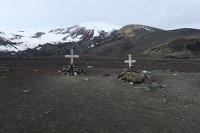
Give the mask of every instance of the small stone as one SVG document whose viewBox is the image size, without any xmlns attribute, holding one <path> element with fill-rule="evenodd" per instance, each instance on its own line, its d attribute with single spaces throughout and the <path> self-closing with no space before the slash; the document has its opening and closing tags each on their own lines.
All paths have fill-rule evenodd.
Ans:
<svg viewBox="0 0 200 133">
<path fill-rule="evenodd" d="M 2 76 L 4 77 L 1 77 L 1 81 L 2 80 L 6 79 L 6 76 Z"/>
<path fill-rule="evenodd" d="M 161 85 L 162 88 L 166 88 L 168 86 L 166 85 Z"/>
<path fill-rule="evenodd" d="M 175 73 L 173 75 L 175 76 L 180 75 Z"/>
<path fill-rule="evenodd" d="M 89 81 L 89 78 L 84 78 L 85 81 Z"/>
<path fill-rule="evenodd" d="M 28 90 L 24 90 L 21 92 L 26 93 L 31 91 L 29 88 Z"/>
<path fill-rule="evenodd" d="M 129 84 L 133 85 L 134 83 L 133 82 L 129 82 Z"/>
<path fill-rule="evenodd" d="M 44 112 L 45 115 L 48 115 L 52 113 L 54 111 L 51 110 L 49 111 Z"/>
<path fill-rule="evenodd" d="M 74 72 L 74 76 L 77 76 L 78 75 L 77 72 Z"/>
<path fill-rule="evenodd" d="M 39 71 L 34 69 L 31 71 L 37 72 Z"/>
<path fill-rule="evenodd" d="M 145 73 L 149 73 L 145 70 L 143 70 L 142 73 L 147 74 Z"/>
<path fill-rule="evenodd" d="M 87 66 L 87 68 L 93 68 L 93 66 Z"/>
<path fill-rule="evenodd" d="M 57 74 L 61 74 L 61 73 L 60 69 L 58 72 L 57 70 Z"/>
<path fill-rule="evenodd" d="M 186 121 L 183 117 L 182 121 Z"/>
<path fill-rule="evenodd" d="M 110 76 L 110 73 L 104 73 L 103 77 L 104 76 Z"/>
<path fill-rule="evenodd" d="M 167 99 L 163 98 L 162 101 L 164 104 L 167 103 Z"/>
<path fill-rule="evenodd" d="M 68 75 L 66 74 L 68 73 L 65 72 L 61 73 L 61 75 Z"/>
<path fill-rule="evenodd" d="M 147 87 L 144 87 L 144 90 L 148 92 L 152 91 Z"/>
<path fill-rule="evenodd" d="M 49 75 L 53 75 L 53 73 L 48 73 Z"/>
<path fill-rule="evenodd" d="M 152 82 L 151 85 L 152 88 L 157 88 L 162 87 L 156 82 Z"/>
</svg>

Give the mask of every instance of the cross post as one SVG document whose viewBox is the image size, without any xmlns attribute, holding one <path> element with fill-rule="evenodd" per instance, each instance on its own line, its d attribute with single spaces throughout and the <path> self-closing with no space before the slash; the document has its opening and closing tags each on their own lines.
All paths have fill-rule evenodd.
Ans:
<svg viewBox="0 0 200 133">
<path fill-rule="evenodd" d="M 71 51 L 70 55 L 65 55 L 65 58 L 70 58 L 70 64 L 73 64 L 74 62 L 74 58 L 79 58 L 79 55 L 74 55 L 73 53 L 73 49 L 71 49 Z"/>
<path fill-rule="evenodd" d="M 132 63 L 136 63 L 136 60 L 132 60 L 131 58 L 131 54 L 128 55 L 129 59 L 124 61 L 124 63 L 128 63 L 129 65 L 129 69 L 131 67 Z"/>
</svg>

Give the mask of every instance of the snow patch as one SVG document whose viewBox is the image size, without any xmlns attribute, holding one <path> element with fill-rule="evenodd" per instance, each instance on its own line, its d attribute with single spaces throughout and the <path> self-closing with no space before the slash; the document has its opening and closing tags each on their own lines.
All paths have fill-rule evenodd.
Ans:
<svg viewBox="0 0 200 133">
<path fill-rule="evenodd" d="M 144 27 L 144 29 L 150 32 L 154 32 L 153 29 L 152 29 L 149 27 Z"/>
</svg>

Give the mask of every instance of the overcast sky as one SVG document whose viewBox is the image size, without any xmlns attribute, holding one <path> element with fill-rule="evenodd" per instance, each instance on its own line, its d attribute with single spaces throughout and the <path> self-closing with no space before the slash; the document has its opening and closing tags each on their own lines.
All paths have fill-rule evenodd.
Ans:
<svg viewBox="0 0 200 133">
<path fill-rule="evenodd" d="M 108 23 L 120 25 L 133 24 L 142 24 L 156 27 L 166 29 L 171 29 L 183 27 L 200 28 L 200 0 L 0 0 L 0 28 L 29 28 L 57 26 L 67 26 L 73 24 L 84 22 L 93 21 L 100 21 Z"/>
</svg>

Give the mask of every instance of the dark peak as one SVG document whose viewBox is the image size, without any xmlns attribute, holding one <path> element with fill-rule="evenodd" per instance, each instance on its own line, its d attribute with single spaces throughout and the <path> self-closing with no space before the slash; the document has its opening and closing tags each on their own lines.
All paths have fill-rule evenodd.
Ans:
<svg viewBox="0 0 200 133">
<path fill-rule="evenodd" d="M 152 33 L 159 30 L 163 30 L 161 29 L 160 29 L 149 26 L 136 24 L 129 24 L 131 25 L 127 25 L 123 27 L 119 30 L 119 34 L 120 33 L 125 37 L 134 37 L 137 33 L 138 32 L 140 31 L 148 33 Z"/>
<path fill-rule="evenodd" d="M 5 34 L 5 33 L 0 31 L 0 34 Z"/>
<path fill-rule="evenodd" d="M 4 46 L 9 46 L 7 45 L 11 46 L 17 44 L 17 43 L 12 42 L 9 40 L 2 37 L 0 37 L 0 44 Z"/>
<path fill-rule="evenodd" d="M 78 25 L 75 25 L 71 26 L 67 28 L 60 28 L 54 29 L 49 31 L 49 33 L 61 34 L 65 34 L 70 33 L 71 30 L 79 28 L 79 26 Z"/>
<path fill-rule="evenodd" d="M 31 37 L 34 38 L 39 38 L 46 33 L 42 32 L 37 32 L 37 34 L 36 32 L 34 36 Z"/>
<path fill-rule="evenodd" d="M 200 29 L 186 28 L 179 28 L 181 29 L 169 30 L 170 32 L 179 33 L 186 34 L 184 35 L 198 34 L 200 33 Z"/>
<path fill-rule="evenodd" d="M 11 34 L 13 35 L 13 37 L 9 39 L 12 40 L 20 39 L 24 36 L 16 34 Z"/>
</svg>

